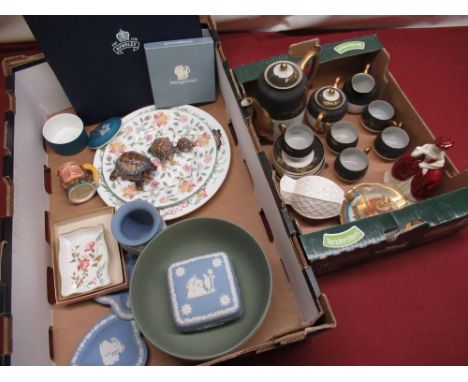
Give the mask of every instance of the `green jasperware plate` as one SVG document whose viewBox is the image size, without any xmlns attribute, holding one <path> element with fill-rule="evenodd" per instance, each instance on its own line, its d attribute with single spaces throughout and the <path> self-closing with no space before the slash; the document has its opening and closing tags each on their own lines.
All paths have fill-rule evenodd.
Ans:
<svg viewBox="0 0 468 382">
<path fill-rule="evenodd" d="M 250 338 L 260 326 L 268 310 L 272 292 L 272 277 L 269 263 L 261 247 L 251 235 L 239 226 L 224 220 L 209 218 L 195 218 L 176 223 L 158 235 L 148 244 L 140 255 L 135 266 L 130 286 L 130 297 L 135 319 L 144 336 L 155 346 L 176 357 L 191 360 L 207 360 L 231 352 Z M 167 282 L 167 270 L 172 263 L 198 256 L 223 251 L 230 257 L 236 273 L 244 310 L 241 317 L 224 325 L 193 333 L 183 333 L 178 330 L 173 322 Z"/>
</svg>

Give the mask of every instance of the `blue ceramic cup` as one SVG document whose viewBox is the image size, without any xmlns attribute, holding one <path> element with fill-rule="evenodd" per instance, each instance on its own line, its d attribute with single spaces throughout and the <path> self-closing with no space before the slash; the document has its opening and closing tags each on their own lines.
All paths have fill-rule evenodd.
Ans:
<svg viewBox="0 0 468 382">
<path fill-rule="evenodd" d="M 55 116 L 46 121 L 43 127 L 42 132 L 43 136 L 50 146 L 57 154 L 67 156 L 76 154 L 82 150 L 87 145 L 88 139 L 82 120 L 76 115 L 67 113 L 63 113 Z"/>
<path fill-rule="evenodd" d="M 116 239 L 121 245 L 123 249 L 132 254 L 137 255 L 140 253 L 148 242 L 165 228 L 165 223 L 154 206 L 147 202 L 142 200 L 134 200 L 123 205 L 117 210 L 112 219 L 111 226 L 112 233 Z"/>
</svg>

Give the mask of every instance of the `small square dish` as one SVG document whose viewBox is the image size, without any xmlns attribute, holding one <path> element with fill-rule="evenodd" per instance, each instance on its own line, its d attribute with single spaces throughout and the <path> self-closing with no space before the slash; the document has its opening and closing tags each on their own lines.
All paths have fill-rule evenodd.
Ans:
<svg viewBox="0 0 468 382">
<path fill-rule="evenodd" d="M 69 304 L 95 298 L 102 295 L 120 291 L 128 286 L 128 282 L 123 255 L 116 240 L 112 235 L 110 226 L 114 212 L 114 208 L 106 207 L 52 221 L 51 227 L 51 240 L 54 294 L 55 300 L 50 303 L 61 304 Z"/>
<path fill-rule="evenodd" d="M 174 263 L 168 268 L 168 282 L 174 322 L 179 330 L 183 332 L 189 332 L 203 330 L 226 323 L 241 316 L 243 310 L 236 276 L 231 262 L 227 254 L 223 252 L 219 252 L 192 258 Z"/>
<path fill-rule="evenodd" d="M 58 255 L 61 290 L 61 294 L 65 297 L 77 293 L 86 293 L 99 288 L 109 285 L 111 281 L 108 270 L 109 256 L 104 234 L 104 226 L 101 224 L 91 227 L 81 228 L 68 233 L 61 234 L 59 237 L 59 251 Z"/>
</svg>

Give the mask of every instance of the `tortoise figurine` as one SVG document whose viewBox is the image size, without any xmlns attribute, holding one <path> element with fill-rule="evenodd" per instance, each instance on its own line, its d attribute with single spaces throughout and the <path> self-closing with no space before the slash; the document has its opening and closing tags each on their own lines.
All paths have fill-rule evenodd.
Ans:
<svg viewBox="0 0 468 382">
<path fill-rule="evenodd" d="M 149 153 L 158 158 L 163 162 L 167 160 L 172 161 L 176 150 L 169 138 L 165 137 L 161 137 L 155 139 L 148 150 Z"/>
<path fill-rule="evenodd" d="M 149 158 L 144 155 L 134 151 L 127 151 L 120 155 L 120 157 L 116 160 L 115 167 L 110 176 L 110 180 L 114 180 L 119 177 L 121 178 L 135 183 L 137 190 L 142 190 L 145 180 L 152 179 L 153 173 L 157 168 L 151 161 Z"/>
<path fill-rule="evenodd" d="M 216 144 L 218 151 L 222 143 L 221 139 L 222 135 L 221 131 L 218 129 L 214 130 L 212 130 L 212 132 L 214 136 Z"/>
<path fill-rule="evenodd" d="M 179 152 L 183 152 L 186 153 L 190 152 L 193 148 L 194 144 L 191 140 L 185 137 L 183 137 L 178 140 L 176 147 Z"/>
</svg>

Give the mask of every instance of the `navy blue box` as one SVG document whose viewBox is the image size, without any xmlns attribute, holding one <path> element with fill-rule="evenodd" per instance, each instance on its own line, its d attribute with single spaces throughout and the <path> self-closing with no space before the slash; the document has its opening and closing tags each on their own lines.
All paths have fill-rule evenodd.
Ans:
<svg viewBox="0 0 468 382">
<path fill-rule="evenodd" d="M 153 103 L 152 91 L 145 58 L 144 44 L 148 42 L 202 37 L 199 16 L 24 16 L 27 22 L 76 112 L 86 124 L 93 124 L 114 116 L 122 116 L 139 108 Z"/>
</svg>

